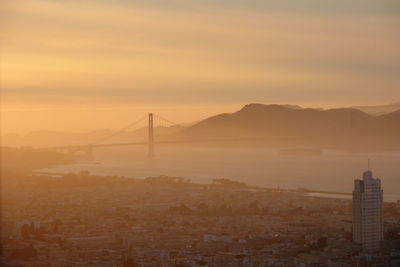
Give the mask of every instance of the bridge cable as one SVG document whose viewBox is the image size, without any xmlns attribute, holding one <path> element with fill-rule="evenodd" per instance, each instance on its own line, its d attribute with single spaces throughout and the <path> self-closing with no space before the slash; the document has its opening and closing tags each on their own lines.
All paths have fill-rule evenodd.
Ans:
<svg viewBox="0 0 400 267">
<path fill-rule="evenodd" d="M 124 132 L 130 128 L 134 126 L 142 121 L 146 118 L 147 118 L 147 114 L 136 121 L 130 124 L 115 132 L 114 132 L 107 136 L 93 143 L 95 145 L 100 143 Z"/>
<path fill-rule="evenodd" d="M 154 116 L 161 120 L 170 124 L 172 124 L 172 126 L 177 126 L 186 127 L 181 124 L 177 123 L 176 123 L 160 116 L 156 114 L 154 114 Z"/>
</svg>

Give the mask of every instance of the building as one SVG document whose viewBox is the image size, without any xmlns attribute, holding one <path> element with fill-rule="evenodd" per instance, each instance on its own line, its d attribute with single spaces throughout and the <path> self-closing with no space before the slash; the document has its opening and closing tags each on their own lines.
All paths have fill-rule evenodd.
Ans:
<svg viewBox="0 0 400 267">
<path fill-rule="evenodd" d="M 381 243 L 383 240 L 383 191 L 381 188 L 381 182 L 379 178 L 373 178 L 373 173 L 369 170 L 363 173 L 363 180 L 357 179 L 354 181 L 353 202 L 353 241 L 362 245 L 363 251 L 368 253 L 377 252 L 380 250 Z"/>
</svg>

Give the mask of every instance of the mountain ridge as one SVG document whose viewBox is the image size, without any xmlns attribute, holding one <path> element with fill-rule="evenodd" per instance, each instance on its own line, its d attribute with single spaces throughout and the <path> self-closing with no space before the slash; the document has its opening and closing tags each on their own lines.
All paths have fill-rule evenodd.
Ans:
<svg viewBox="0 0 400 267">
<path fill-rule="evenodd" d="M 368 114 L 372 115 L 377 116 L 394 112 L 395 111 L 400 110 L 400 101 L 389 104 L 382 105 L 368 106 L 354 106 L 350 108 L 358 109 Z"/>
<path fill-rule="evenodd" d="M 180 126 L 165 127 L 161 126 L 155 126 L 155 139 L 159 141 L 190 139 L 265 139 L 298 140 L 291 143 L 277 142 L 277 145 L 270 141 L 269 145 L 294 146 L 313 146 L 342 149 L 366 150 L 370 148 L 374 150 L 385 150 L 400 149 L 400 109 L 393 112 L 375 116 L 354 108 L 335 108 L 331 109 L 305 108 L 295 105 L 287 105 L 250 103 L 234 112 L 217 114 L 186 127 Z M 16 136 L 7 138 L 15 143 L 9 142 L 9 144 L 15 146 L 28 146 L 41 147 L 62 145 L 81 145 L 99 142 L 110 142 L 104 137 L 115 136 L 112 141 L 121 142 L 143 141 L 147 140 L 147 126 L 138 129 L 117 134 L 115 130 L 97 130 L 86 133 L 40 131 L 32 132 L 24 136 Z"/>
<path fill-rule="evenodd" d="M 179 132 L 180 138 L 244 138 L 250 138 L 291 139 L 296 140 L 293 145 L 311 145 L 331 148 L 358 149 L 372 148 L 377 149 L 400 149 L 400 140 L 396 137 L 400 136 L 400 110 L 377 116 L 373 116 L 357 109 L 349 108 L 339 108 L 323 110 L 309 108 L 299 109 L 293 109 L 280 105 L 273 104 L 269 105 L 254 103 L 246 105 L 236 112 L 219 114 L 208 118 L 190 127 L 184 129 Z"/>
</svg>

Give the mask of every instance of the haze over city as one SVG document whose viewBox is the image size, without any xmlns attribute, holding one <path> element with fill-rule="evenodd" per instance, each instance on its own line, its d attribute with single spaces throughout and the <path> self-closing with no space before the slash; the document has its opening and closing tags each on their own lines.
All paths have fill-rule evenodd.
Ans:
<svg viewBox="0 0 400 267">
<path fill-rule="evenodd" d="M 208 266 L 341 267 L 400 266 L 400 2 L 396 0 L 343 0 L 335 1 L 297 0 L 15 0 L 0 2 L 0 87 L 1 91 L 0 150 L 0 266 L 27 267 L 67 267 Z"/>
</svg>

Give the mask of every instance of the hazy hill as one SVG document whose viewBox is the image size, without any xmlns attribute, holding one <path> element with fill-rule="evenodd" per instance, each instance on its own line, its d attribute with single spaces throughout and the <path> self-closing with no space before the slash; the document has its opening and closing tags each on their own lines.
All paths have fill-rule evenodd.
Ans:
<svg viewBox="0 0 400 267">
<path fill-rule="evenodd" d="M 277 105 L 250 104 L 245 106 L 240 110 L 231 114 L 222 114 L 211 117 L 183 130 L 179 134 L 181 138 L 231 138 L 256 139 L 265 138 L 270 144 L 313 146 L 347 149 L 364 150 L 385 150 L 400 149 L 400 110 L 395 112 L 379 116 L 372 116 L 356 109 L 344 108 L 325 110 L 320 110 L 307 108 L 303 109 L 294 109 L 290 107 Z"/>
<path fill-rule="evenodd" d="M 367 106 L 358 106 L 352 107 L 352 108 L 360 110 L 371 115 L 376 115 L 374 116 L 381 115 L 393 112 L 397 110 L 400 110 L 400 102 L 396 102 L 398 103 L 387 104 L 387 105 Z"/>
<path fill-rule="evenodd" d="M 156 127 L 154 132 L 157 141 L 190 139 L 254 139 L 263 139 L 264 143 L 283 147 L 298 146 L 305 146 L 360 150 L 400 150 L 400 110 L 382 115 L 376 116 L 371 115 L 354 108 L 340 108 L 327 110 L 306 108 L 294 105 L 277 105 L 249 104 L 233 114 L 220 114 L 206 119 L 187 127 L 179 126 L 164 127 L 160 126 Z M 3 144 L 10 146 L 26 146 L 43 147 L 65 145 L 74 145 L 119 142 L 131 142 L 147 140 L 147 126 L 133 131 L 126 131 L 121 133 L 111 130 L 99 130 L 87 133 L 76 133 L 43 131 L 33 132 L 24 136 L 12 135 L 3 137 Z"/>
<path fill-rule="evenodd" d="M 54 151 L 41 149 L 23 148 L 0 147 L 0 153 L 1 157 L 0 161 L 1 165 L 1 172 L 2 174 L 11 172 L 16 173 L 20 173 L 27 172 L 38 169 L 50 167 L 61 164 L 69 164 L 74 162 L 75 158 L 71 155 L 60 153 Z"/>
</svg>

